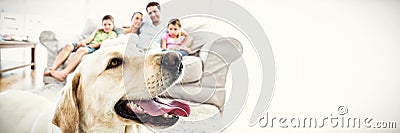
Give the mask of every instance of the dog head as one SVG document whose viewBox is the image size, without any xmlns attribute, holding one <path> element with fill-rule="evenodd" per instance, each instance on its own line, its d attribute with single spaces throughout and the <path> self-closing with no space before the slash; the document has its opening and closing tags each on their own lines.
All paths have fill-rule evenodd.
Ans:
<svg viewBox="0 0 400 133">
<path fill-rule="evenodd" d="M 169 101 L 157 98 L 157 96 L 180 80 L 182 76 L 183 67 L 181 62 L 182 58 L 180 55 L 174 52 L 170 52 L 148 55 L 143 54 L 139 49 L 134 48 L 125 51 L 124 47 L 110 47 L 105 49 L 101 49 L 89 55 L 83 60 L 74 73 L 73 79 L 67 81 L 67 85 L 63 89 L 62 96 L 59 102 L 52 122 L 59 127 L 63 131 L 67 132 L 79 130 L 92 131 L 97 127 L 114 127 L 121 125 L 143 124 L 158 128 L 168 127 L 174 125 L 178 120 L 180 116 L 188 116 L 190 113 L 190 107 L 184 102 L 175 100 Z"/>
</svg>

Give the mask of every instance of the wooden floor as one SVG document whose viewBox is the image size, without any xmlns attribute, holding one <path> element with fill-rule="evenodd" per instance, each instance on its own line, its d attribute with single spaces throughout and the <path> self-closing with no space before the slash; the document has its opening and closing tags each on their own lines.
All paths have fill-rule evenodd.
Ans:
<svg viewBox="0 0 400 133">
<path fill-rule="evenodd" d="M 0 92 L 11 89 L 20 90 L 32 90 L 37 89 L 43 86 L 43 70 L 31 70 L 29 66 L 25 68 L 10 71 L 3 73 L 1 73 L 0 78 Z"/>
</svg>

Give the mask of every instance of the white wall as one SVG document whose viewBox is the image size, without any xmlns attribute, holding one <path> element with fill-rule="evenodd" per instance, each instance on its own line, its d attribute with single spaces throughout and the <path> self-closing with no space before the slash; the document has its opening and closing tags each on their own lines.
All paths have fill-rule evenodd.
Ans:
<svg viewBox="0 0 400 133">
<path fill-rule="evenodd" d="M 45 30 L 53 30 L 68 32 L 76 34 L 81 32 L 83 22 L 78 20 L 83 20 L 84 16 L 86 15 L 84 11 L 86 5 L 85 1 L 75 0 L 71 0 L 67 1 L 63 0 L 0 0 L 0 10 L 2 15 L 11 16 L 17 16 L 17 22 L 20 30 L 22 30 L 17 34 L 24 37 L 29 35 L 29 40 L 32 41 L 39 42 L 38 38 L 41 32 Z M 2 60 L 10 60 L 21 61 L 29 62 L 30 49 L 28 48 L 23 49 L 20 48 L 16 49 L 1 49 L 1 56 Z M 37 45 L 36 55 L 36 59 L 39 69 L 43 68 L 47 58 L 45 57 L 47 56 L 46 51 L 43 46 Z M 10 34 L 8 31 L 2 30 L 3 34 Z"/>
<path fill-rule="evenodd" d="M 64 30 L 75 33 L 78 33 L 83 25 L 83 22 L 81 22 L 86 14 L 85 14 L 84 10 L 86 6 L 86 1 L 74 0 L 67 1 L 61 0 L 2 0 L 0 3 L 0 10 L 5 14 L 10 14 L 22 16 L 22 20 L 17 20 L 23 23 L 21 28 L 24 30 L 23 35 L 29 35 L 31 39 L 36 41 L 41 31 L 46 30 Z"/>
</svg>

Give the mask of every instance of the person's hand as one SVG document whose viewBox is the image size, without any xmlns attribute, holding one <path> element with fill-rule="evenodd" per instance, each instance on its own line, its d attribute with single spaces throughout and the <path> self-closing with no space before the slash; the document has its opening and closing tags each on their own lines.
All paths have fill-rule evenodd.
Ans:
<svg viewBox="0 0 400 133">
<path fill-rule="evenodd" d="M 86 40 L 81 40 L 78 44 L 77 42 L 77 47 L 85 47 L 87 45 Z"/>
<path fill-rule="evenodd" d="M 102 27 L 98 28 L 95 30 L 95 32 L 104 30 L 104 28 Z"/>
</svg>

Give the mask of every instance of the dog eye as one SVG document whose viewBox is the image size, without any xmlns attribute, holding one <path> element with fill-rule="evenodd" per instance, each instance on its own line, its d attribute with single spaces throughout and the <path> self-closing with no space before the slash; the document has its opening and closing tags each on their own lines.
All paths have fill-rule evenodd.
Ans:
<svg viewBox="0 0 400 133">
<path fill-rule="evenodd" d="M 120 66 L 123 62 L 122 58 L 112 58 L 108 64 L 106 69 L 109 69 L 114 68 Z"/>
</svg>

